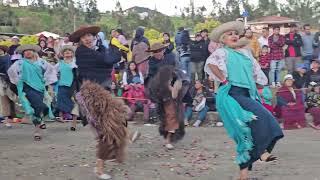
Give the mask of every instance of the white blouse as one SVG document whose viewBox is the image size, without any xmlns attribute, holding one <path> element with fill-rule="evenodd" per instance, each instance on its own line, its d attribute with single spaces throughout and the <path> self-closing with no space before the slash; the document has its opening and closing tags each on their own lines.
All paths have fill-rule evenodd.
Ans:
<svg viewBox="0 0 320 180">
<path fill-rule="evenodd" d="M 210 55 L 207 60 L 205 65 L 204 70 L 210 77 L 217 81 L 220 81 L 220 79 L 215 76 L 212 72 L 208 65 L 210 64 L 215 65 L 216 65 L 226 78 L 228 77 L 227 62 L 227 51 L 223 48 L 219 48 Z M 250 58 L 253 64 L 253 72 L 254 78 L 256 82 L 257 83 L 261 85 L 265 85 L 268 83 L 268 79 L 267 78 L 261 69 L 260 65 L 258 63 L 255 59 L 252 54 L 248 49 L 243 48 L 239 50 L 238 51 Z"/>
<path fill-rule="evenodd" d="M 54 83 L 58 80 L 57 77 L 57 73 L 55 67 L 46 61 L 42 59 L 39 59 L 36 63 L 41 66 L 41 67 L 44 71 L 44 75 L 45 85 L 49 85 Z M 8 73 L 11 83 L 17 85 L 21 77 L 21 68 L 23 60 L 18 60 L 13 65 L 12 64 L 8 70 Z"/>
</svg>

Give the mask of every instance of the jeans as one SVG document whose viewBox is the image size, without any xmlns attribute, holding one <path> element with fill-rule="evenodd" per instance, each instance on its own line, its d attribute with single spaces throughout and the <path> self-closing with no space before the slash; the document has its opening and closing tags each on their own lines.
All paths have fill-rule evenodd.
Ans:
<svg viewBox="0 0 320 180">
<path fill-rule="evenodd" d="M 271 83 L 276 82 L 280 82 L 281 80 L 280 78 L 281 72 L 285 66 L 285 61 L 283 60 L 271 60 L 269 76 L 269 82 Z"/>
<path fill-rule="evenodd" d="M 202 110 L 198 112 L 198 116 L 197 120 L 200 120 L 202 123 L 206 118 L 207 112 L 209 111 L 209 107 L 207 106 L 205 106 Z M 193 112 L 192 107 L 188 106 L 187 105 L 184 115 L 185 119 L 189 121 L 192 117 Z"/>
<path fill-rule="evenodd" d="M 285 61 L 286 69 L 287 69 L 289 74 L 292 74 L 296 69 L 296 65 L 300 63 L 302 63 L 301 58 L 302 57 L 286 57 Z"/>
<path fill-rule="evenodd" d="M 203 71 L 204 63 L 206 62 L 191 62 L 191 69 L 192 81 L 195 81 L 196 80 L 196 76 L 195 76 L 197 73 L 197 80 L 203 80 Z"/>
<path fill-rule="evenodd" d="M 190 63 L 191 59 L 190 56 L 182 56 L 184 57 L 180 57 L 180 59 L 181 69 L 185 71 L 189 78 L 191 78 L 191 67 Z"/>
<path fill-rule="evenodd" d="M 313 55 L 307 55 L 303 57 L 304 64 L 307 68 L 307 70 L 311 70 L 310 69 L 311 62 L 313 58 Z"/>
</svg>

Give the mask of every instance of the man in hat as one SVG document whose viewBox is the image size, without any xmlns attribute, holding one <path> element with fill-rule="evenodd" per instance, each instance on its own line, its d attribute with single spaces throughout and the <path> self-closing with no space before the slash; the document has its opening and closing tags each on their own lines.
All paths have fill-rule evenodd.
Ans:
<svg viewBox="0 0 320 180">
<path fill-rule="evenodd" d="M 115 64 L 121 60 L 121 52 L 118 50 L 108 50 L 101 44 L 98 45 L 94 43 L 96 36 L 100 31 L 100 27 L 96 26 L 85 26 L 87 27 L 82 27 L 73 33 L 69 37 L 70 41 L 75 43 L 79 43 L 79 46 L 76 51 L 75 54 L 77 60 L 78 70 L 78 78 L 81 84 L 83 80 L 88 80 L 96 82 L 101 85 L 108 87 L 111 85 L 111 74 L 114 63 Z"/>
<path fill-rule="evenodd" d="M 312 115 L 313 119 L 313 123 L 310 122 L 309 125 L 313 128 L 317 130 L 320 130 L 320 83 L 310 82 L 311 90 L 307 95 L 307 99 L 306 99 L 308 111 Z"/>
<path fill-rule="evenodd" d="M 287 46 L 285 53 L 286 60 L 285 58 L 286 67 L 288 71 L 288 73 L 292 74 L 295 70 L 296 65 L 297 63 L 301 63 L 301 47 L 303 44 L 302 40 L 301 35 L 296 32 L 296 28 L 297 28 L 296 24 L 291 24 L 290 27 L 290 31 L 289 33 L 285 35 L 285 43 Z"/>
<path fill-rule="evenodd" d="M 161 43 L 154 43 L 147 52 L 151 52 L 152 54 L 150 58 L 149 59 L 149 65 L 148 78 L 150 78 L 154 77 L 160 67 L 166 65 L 170 65 L 174 66 L 176 65 L 174 60 L 166 57 L 164 54 L 165 50 L 167 46 Z"/>
<path fill-rule="evenodd" d="M 11 82 L 17 86 L 18 93 L 19 99 L 21 103 L 26 115 L 29 116 L 35 126 L 34 140 L 38 141 L 41 140 L 40 130 L 46 128 L 43 122 L 44 118 L 48 116 L 53 119 L 54 117 L 51 111 L 50 104 L 51 104 L 50 99 L 51 99 L 47 91 L 48 86 L 49 92 L 53 92 L 51 84 L 55 83 L 57 79 L 56 73 L 54 67 L 47 62 L 43 60 L 38 58 L 37 52 L 39 52 L 41 48 L 37 45 L 32 45 L 28 44 L 19 46 L 16 51 L 20 54 L 22 54 L 23 58 L 17 61 L 9 68 L 8 73 Z"/>
<path fill-rule="evenodd" d="M 6 119 L 2 122 L 4 123 L 6 127 L 11 127 L 10 121 L 9 117 L 14 113 L 12 106 L 15 99 L 15 94 L 11 91 L 10 86 L 10 81 L 7 72 L 11 64 L 10 57 L 7 53 L 8 52 L 8 48 L 9 47 L 0 45 L 0 115 L 1 115 Z"/>
<path fill-rule="evenodd" d="M 311 68 L 306 74 L 306 87 L 308 87 L 311 82 L 320 83 L 320 60 L 316 57 L 315 56 L 311 62 Z"/>
</svg>

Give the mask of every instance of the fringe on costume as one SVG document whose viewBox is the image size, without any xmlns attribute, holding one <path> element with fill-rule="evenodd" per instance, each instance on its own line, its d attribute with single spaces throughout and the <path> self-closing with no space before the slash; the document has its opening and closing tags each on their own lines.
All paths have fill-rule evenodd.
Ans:
<svg viewBox="0 0 320 180">
<path fill-rule="evenodd" d="M 125 155 L 125 151 L 127 144 L 127 139 L 128 134 L 127 127 L 127 121 L 128 114 L 130 110 L 125 104 L 122 100 L 113 98 L 112 97 L 111 93 L 98 84 L 89 81 L 85 81 L 82 85 L 79 92 L 76 96 L 77 101 L 83 113 L 87 118 L 89 123 L 97 133 L 97 138 L 98 142 L 97 147 L 97 158 L 104 160 L 108 160 L 115 159 L 119 162 L 123 162 Z"/>
</svg>

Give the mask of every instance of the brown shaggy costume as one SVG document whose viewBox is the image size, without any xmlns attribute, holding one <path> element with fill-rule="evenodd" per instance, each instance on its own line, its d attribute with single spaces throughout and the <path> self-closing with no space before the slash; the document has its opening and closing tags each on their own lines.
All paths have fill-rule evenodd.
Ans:
<svg viewBox="0 0 320 180">
<path fill-rule="evenodd" d="M 176 69 L 172 66 L 162 66 L 158 71 L 155 77 L 149 81 L 148 86 L 148 93 L 150 98 L 152 102 L 157 103 L 157 107 L 160 118 L 159 132 L 165 139 L 170 131 L 174 131 L 174 134 L 170 136 L 171 142 L 175 142 L 182 139 L 185 133 L 183 100 L 188 93 L 190 82 L 185 78 L 185 74 L 180 70 Z M 170 84 L 173 88 L 172 90 L 168 89 Z"/>
<path fill-rule="evenodd" d="M 82 85 L 79 92 L 77 93 L 76 98 L 82 112 L 87 118 L 88 122 L 93 128 L 96 132 L 96 138 L 98 142 L 97 147 L 97 159 L 108 160 L 115 159 L 119 162 L 123 162 L 128 138 L 127 123 L 126 119 L 130 110 L 129 109 L 122 100 L 113 98 L 110 92 L 106 90 L 101 86 L 99 84 L 88 81 L 84 81 Z"/>
</svg>

